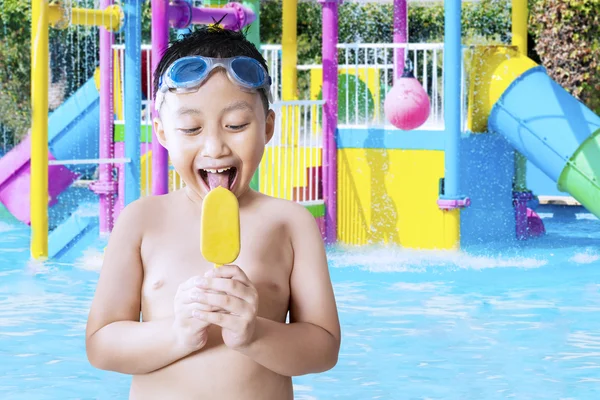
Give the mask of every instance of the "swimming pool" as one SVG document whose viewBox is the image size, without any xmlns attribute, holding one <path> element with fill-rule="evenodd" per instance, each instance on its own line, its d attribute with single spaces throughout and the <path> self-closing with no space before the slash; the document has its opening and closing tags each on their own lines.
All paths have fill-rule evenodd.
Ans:
<svg viewBox="0 0 600 400">
<path fill-rule="evenodd" d="M 339 363 L 331 372 L 294 379 L 297 399 L 566 399 L 600 399 L 600 222 L 583 214 L 546 219 L 548 236 L 525 245 L 501 249 L 475 248 L 466 253 L 425 252 L 383 249 L 330 249 L 329 257 L 343 331 L 343 340 Z M 85 323 L 101 260 L 102 242 L 69 264 L 46 263 L 42 265 L 28 261 L 28 228 L 0 222 L 0 399 L 126 399 L 130 377 L 96 370 L 87 364 L 84 343 Z"/>
</svg>

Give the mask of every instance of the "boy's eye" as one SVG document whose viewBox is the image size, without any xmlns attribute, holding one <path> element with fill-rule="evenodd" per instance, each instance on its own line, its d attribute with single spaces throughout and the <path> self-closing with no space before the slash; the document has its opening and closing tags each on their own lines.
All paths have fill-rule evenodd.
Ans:
<svg viewBox="0 0 600 400">
<path fill-rule="evenodd" d="M 191 135 L 199 132 L 201 129 L 199 126 L 198 128 L 184 129 L 183 128 L 179 129 L 183 134 L 187 135 Z"/>
<path fill-rule="evenodd" d="M 228 128 L 232 130 L 241 130 L 248 126 L 249 125 L 247 122 L 246 124 L 234 125 L 227 125 L 227 129 Z"/>
</svg>

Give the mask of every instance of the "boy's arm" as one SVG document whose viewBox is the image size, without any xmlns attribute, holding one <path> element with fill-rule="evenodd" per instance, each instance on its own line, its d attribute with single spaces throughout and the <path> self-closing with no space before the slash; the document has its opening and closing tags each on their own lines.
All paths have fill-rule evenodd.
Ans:
<svg viewBox="0 0 600 400">
<path fill-rule="evenodd" d="M 239 350 L 265 367 L 285 376 L 295 376 L 326 371 L 334 367 L 338 359 L 341 337 L 338 315 L 322 238 L 313 216 L 301 206 L 296 206 L 291 223 L 292 229 L 292 241 L 294 253 L 294 263 L 290 281 L 291 292 L 290 311 L 290 325 L 257 317 L 254 335 L 255 339 L 247 346 Z"/>
<path fill-rule="evenodd" d="M 143 270 L 140 253 L 140 249 L 145 220 L 143 199 L 126 207 L 120 215 L 111 235 L 106 249 L 102 268 L 89 315 L 86 331 L 86 348 L 89 361 L 96 368 L 128 374 L 145 374 L 161 368 L 185 356 L 178 348 L 172 327 L 173 318 L 148 322 L 140 322 L 141 289 L 143 277 Z"/>
</svg>

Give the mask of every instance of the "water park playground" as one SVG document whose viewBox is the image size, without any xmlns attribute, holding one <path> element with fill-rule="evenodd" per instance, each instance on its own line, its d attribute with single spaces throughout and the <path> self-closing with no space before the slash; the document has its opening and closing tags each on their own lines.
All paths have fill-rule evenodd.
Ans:
<svg viewBox="0 0 600 400">
<path fill-rule="evenodd" d="M 318 0 L 322 7 L 322 64 L 297 65 L 296 2 L 284 0 L 281 44 L 262 44 L 259 37 L 260 7 L 258 0 L 241 3 L 151 0 L 151 41 L 141 40 L 142 0 L 88 2 L 76 1 L 32 2 L 32 119 L 30 133 L 0 157 L 0 273 L 4 283 L 0 288 L 0 397 L 8 399 L 121 398 L 128 392 L 129 377 L 92 369 L 85 357 L 84 327 L 107 236 L 124 206 L 141 197 L 167 193 L 184 185 L 152 131 L 152 73 L 171 36 L 217 20 L 232 30 L 250 26 L 249 38 L 260 48 L 269 66 L 278 125 L 251 186 L 257 191 L 303 204 L 313 214 L 328 245 L 328 257 L 342 324 L 342 348 L 338 365 L 328 373 L 294 378 L 296 399 L 437 398 L 598 398 L 600 391 L 600 317 L 600 117 L 552 79 L 544 67 L 527 57 L 527 0 L 512 0 L 512 42 L 505 45 L 467 46 L 461 42 L 461 1 L 445 0 L 443 43 L 409 43 L 407 1 L 394 0 L 394 40 L 390 43 L 338 43 L 338 13 L 343 1 Z M 49 48 L 49 31 L 67 31 L 65 46 L 75 46 L 68 33 L 80 29 L 98 33 L 75 60 L 81 85 L 49 113 L 49 62 L 61 54 Z M 297 99 L 299 76 L 309 81 L 309 98 Z"/>
</svg>

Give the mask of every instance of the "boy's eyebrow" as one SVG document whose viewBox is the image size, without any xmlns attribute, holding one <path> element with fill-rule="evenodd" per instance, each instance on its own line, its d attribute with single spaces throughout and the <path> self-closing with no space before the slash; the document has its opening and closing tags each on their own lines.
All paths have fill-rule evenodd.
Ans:
<svg viewBox="0 0 600 400">
<path fill-rule="evenodd" d="M 178 110 L 177 113 L 178 116 L 189 115 L 200 115 L 202 114 L 201 110 L 193 108 L 191 108 L 183 107 Z"/>
<path fill-rule="evenodd" d="M 253 109 L 251 105 L 247 102 L 243 100 L 239 100 L 231 104 L 224 108 L 222 112 L 225 113 L 237 110 L 248 110 L 253 111 Z"/>
<path fill-rule="evenodd" d="M 248 110 L 253 111 L 252 106 L 248 102 L 243 100 L 239 100 L 229 105 L 222 110 L 223 113 L 239 110 Z M 200 109 L 185 107 L 183 107 L 177 110 L 177 116 L 190 115 L 202 115 L 202 111 Z"/>
</svg>

